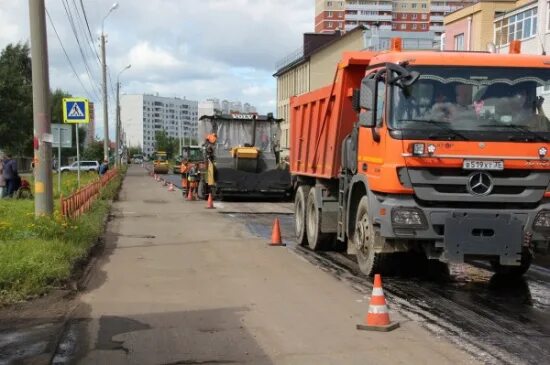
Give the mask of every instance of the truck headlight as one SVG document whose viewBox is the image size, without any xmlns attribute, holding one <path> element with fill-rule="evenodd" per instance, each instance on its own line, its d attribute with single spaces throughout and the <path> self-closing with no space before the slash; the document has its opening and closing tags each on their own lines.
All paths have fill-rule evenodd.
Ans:
<svg viewBox="0 0 550 365">
<path fill-rule="evenodd" d="M 416 208 L 393 208 L 391 216 L 393 226 L 412 228 L 426 228 L 427 226 L 426 218 L 421 210 Z M 550 221 L 550 215 L 549 218 Z"/>
<path fill-rule="evenodd" d="M 533 223 L 533 229 L 536 230 L 550 230 L 550 211 L 548 210 L 541 210 L 536 216 Z"/>
</svg>

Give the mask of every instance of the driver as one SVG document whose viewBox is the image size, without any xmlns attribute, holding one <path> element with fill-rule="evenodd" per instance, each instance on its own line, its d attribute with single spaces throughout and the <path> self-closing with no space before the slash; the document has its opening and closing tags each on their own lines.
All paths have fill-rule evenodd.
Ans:
<svg viewBox="0 0 550 365">
<path fill-rule="evenodd" d="M 456 84 L 453 89 L 454 91 L 454 101 L 448 101 L 445 95 L 441 91 L 436 98 L 436 102 L 433 106 L 431 111 L 432 119 L 439 121 L 451 122 L 468 117 L 475 116 L 475 112 L 474 107 L 471 103 L 473 94 L 473 89 L 472 85 L 462 84 Z"/>
</svg>

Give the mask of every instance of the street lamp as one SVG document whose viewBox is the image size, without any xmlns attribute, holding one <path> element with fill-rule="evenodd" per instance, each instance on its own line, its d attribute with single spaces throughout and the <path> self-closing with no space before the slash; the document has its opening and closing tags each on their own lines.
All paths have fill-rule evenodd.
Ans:
<svg viewBox="0 0 550 365">
<path fill-rule="evenodd" d="M 102 20 L 101 44 L 102 62 L 102 74 L 103 108 L 104 132 L 104 160 L 109 161 L 109 134 L 108 111 L 107 88 L 106 59 L 105 42 L 104 23 L 106 19 L 111 13 L 112 11 L 116 10 L 119 6 L 118 1 L 111 6 L 111 7 L 107 13 Z"/>
<path fill-rule="evenodd" d="M 120 151 L 119 153 L 120 145 L 120 131 L 121 127 L 120 112 L 120 103 L 119 99 L 120 89 L 120 82 L 119 80 L 120 76 L 123 72 L 131 67 L 131 64 L 129 64 L 120 71 L 117 76 L 116 91 L 117 89 L 116 100 L 116 122 L 115 157 L 115 165 L 119 167 L 120 161 Z"/>
</svg>

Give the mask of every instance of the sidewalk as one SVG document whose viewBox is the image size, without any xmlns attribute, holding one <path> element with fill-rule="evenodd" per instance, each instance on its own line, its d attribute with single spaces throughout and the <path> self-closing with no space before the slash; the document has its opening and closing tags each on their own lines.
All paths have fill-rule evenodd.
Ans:
<svg viewBox="0 0 550 365">
<path fill-rule="evenodd" d="M 119 201 L 115 203 L 108 229 L 105 255 L 99 261 L 76 310 L 56 360 L 62 362 L 77 360 L 85 364 L 174 364 L 178 363 L 325 364 L 450 364 L 476 363 L 470 356 L 394 313 L 393 318 L 401 320 L 401 328 L 390 333 L 362 332 L 356 330 L 355 325 L 361 321 L 368 308 L 368 300 L 349 287 L 295 255 L 287 248 L 267 246 L 265 242 L 249 234 L 243 225 L 226 217 L 217 210 L 204 210 L 205 202 L 185 202 L 179 192 L 170 192 L 148 176 L 143 168 L 131 166 L 123 185 Z"/>
</svg>

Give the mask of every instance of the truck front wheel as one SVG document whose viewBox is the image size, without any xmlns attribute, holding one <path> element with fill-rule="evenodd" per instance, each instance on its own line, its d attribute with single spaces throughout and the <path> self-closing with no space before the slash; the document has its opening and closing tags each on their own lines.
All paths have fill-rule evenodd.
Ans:
<svg viewBox="0 0 550 365">
<path fill-rule="evenodd" d="M 360 270 L 366 275 L 371 276 L 376 273 L 379 273 L 382 268 L 382 254 L 374 252 L 375 241 L 382 239 L 376 231 L 373 226 L 371 218 L 369 217 L 368 204 L 368 200 L 367 196 L 363 196 L 360 201 L 358 207 L 355 222 L 355 229 L 351 238 L 351 242 L 355 247 L 357 260 Z"/>
<path fill-rule="evenodd" d="M 311 187 L 307 185 L 300 185 L 296 190 L 294 206 L 295 224 L 295 230 L 297 242 L 300 245 L 306 245 L 308 241 L 307 242 L 306 225 L 306 206 L 307 198 L 309 194 Z"/>
</svg>

